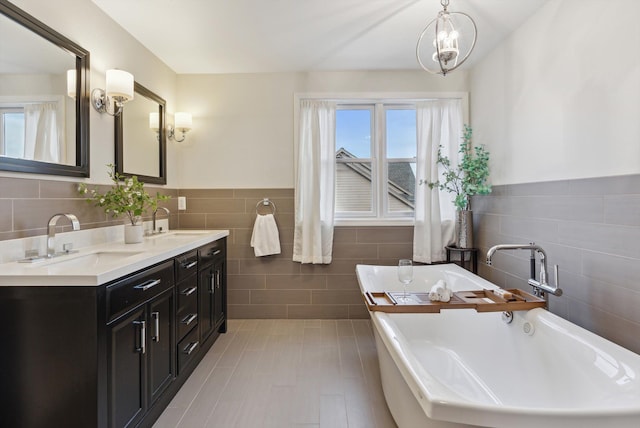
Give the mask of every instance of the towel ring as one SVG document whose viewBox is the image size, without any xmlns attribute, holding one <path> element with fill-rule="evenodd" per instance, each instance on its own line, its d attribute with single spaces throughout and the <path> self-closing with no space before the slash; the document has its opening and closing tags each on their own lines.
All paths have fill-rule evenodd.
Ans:
<svg viewBox="0 0 640 428">
<path fill-rule="evenodd" d="M 261 215 L 258 209 L 259 209 L 260 205 L 264 206 L 268 206 L 271 205 L 272 210 L 271 214 L 275 215 L 276 211 L 276 206 L 274 202 L 269 200 L 268 198 L 264 198 L 261 202 L 260 200 L 256 205 L 256 214 Z"/>
</svg>

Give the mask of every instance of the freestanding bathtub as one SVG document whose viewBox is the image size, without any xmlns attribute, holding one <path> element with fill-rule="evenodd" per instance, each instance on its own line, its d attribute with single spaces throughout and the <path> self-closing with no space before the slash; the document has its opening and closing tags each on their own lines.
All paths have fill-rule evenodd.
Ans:
<svg viewBox="0 0 640 428">
<path fill-rule="evenodd" d="M 472 309 L 443 310 L 435 314 L 411 314 L 371 312 L 379 359 L 384 394 L 391 413 L 400 428 L 446 428 L 472 426 L 519 428 L 533 427 L 596 428 L 640 427 L 640 356 L 600 337 L 545 310 L 539 309 L 515 312 L 511 324 L 504 323 L 499 312 L 479 313 Z M 437 280 L 444 279 L 453 291 L 497 288 L 493 284 L 453 264 L 414 267 L 414 280 L 409 288 L 414 291 L 428 291 Z M 397 279 L 397 267 L 358 265 L 356 269 L 362 291 L 399 291 L 403 288 Z"/>
</svg>

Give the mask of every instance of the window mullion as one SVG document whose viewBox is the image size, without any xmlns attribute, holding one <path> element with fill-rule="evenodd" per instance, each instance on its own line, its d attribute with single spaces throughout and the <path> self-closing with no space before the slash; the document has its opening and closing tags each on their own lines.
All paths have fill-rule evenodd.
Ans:
<svg viewBox="0 0 640 428">
<path fill-rule="evenodd" d="M 376 130 L 376 167 L 377 171 L 376 180 L 376 195 L 377 199 L 376 210 L 376 218 L 383 218 L 386 216 L 387 208 L 387 198 L 385 197 L 387 189 L 386 182 L 387 178 L 386 161 L 386 130 L 384 105 L 378 102 L 375 106 Z"/>
</svg>

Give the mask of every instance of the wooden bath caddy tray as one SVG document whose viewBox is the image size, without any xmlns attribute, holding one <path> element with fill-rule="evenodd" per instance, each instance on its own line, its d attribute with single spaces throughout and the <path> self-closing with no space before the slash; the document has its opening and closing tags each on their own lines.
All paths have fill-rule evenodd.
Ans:
<svg viewBox="0 0 640 428">
<path fill-rule="evenodd" d="M 375 311 L 401 313 L 439 313 L 441 309 L 474 309 L 479 312 L 493 312 L 527 310 L 539 307 L 545 307 L 546 302 L 542 299 L 518 289 L 504 290 L 512 294 L 510 298 L 506 299 L 490 290 L 482 290 L 462 291 L 454 292 L 450 302 L 429 301 L 428 292 L 407 292 L 407 296 L 411 297 L 413 301 L 405 304 L 398 299 L 403 296 L 403 292 L 366 292 L 362 294 L 369 311 Z"/>
</svg>

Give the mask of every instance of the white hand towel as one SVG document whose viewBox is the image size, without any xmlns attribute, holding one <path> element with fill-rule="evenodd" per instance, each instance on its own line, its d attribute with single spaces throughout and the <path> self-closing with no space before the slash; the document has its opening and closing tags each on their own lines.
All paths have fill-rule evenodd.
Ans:
<svg viewBox="0 0 640 428">
<path fill-rule="evenodd" d="M 279 234 L 273 214 L 268 214 L 266 215 L 257 215 L 251 239 L 251 245 L 254 249 L 255 256 L 258 257 L 276 254 L 280 254 L 281 250 L 279 238 Z"/>
</svg>

